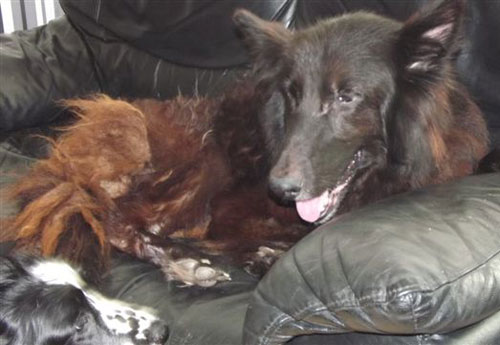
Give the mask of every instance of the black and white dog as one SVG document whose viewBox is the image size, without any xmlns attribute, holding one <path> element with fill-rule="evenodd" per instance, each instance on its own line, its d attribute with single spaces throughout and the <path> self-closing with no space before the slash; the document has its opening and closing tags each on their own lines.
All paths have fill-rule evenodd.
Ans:
<svg viewBox="0 0 500 345">
<path fill-rule="evenodd" d="M 149 309 L 108 298 L 87 286 L 76 270 L 66 263 L 55 259 L 42 259 L 25 256 L 0 257 L 0 342 L 7 339 L 7 345 L 156 345 L 164 345 L 168 336 L 168 327 Z"/>
</svg>

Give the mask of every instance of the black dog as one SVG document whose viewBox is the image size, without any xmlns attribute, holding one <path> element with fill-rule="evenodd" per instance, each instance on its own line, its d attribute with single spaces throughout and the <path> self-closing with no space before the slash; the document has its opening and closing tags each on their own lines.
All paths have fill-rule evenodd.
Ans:
<svg viewBox="0 0 500 345">
<path fill-rule="evenodd" d="M 151 311 L 119 301 L 109 299 L 87 287 L 76 271 L 67 264 L 56 260 L 40 260 L 35 257 L 0 257 L 0 335 L 7 339 L 7 345 L 161 345 L 165 343 L 168 333 L 167 328 Z"/>
</svg>

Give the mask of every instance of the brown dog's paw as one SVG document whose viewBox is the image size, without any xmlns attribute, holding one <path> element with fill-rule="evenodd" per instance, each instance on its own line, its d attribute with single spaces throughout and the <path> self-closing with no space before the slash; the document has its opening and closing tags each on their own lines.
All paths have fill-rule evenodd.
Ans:
<svg viewBox="0 0 500 345">
<path fill-rule="evenodd" d="M 249 273 L 255 276 L 262 277 L 270 268 L 281 256 L 285 251 L 285 250 L 275 248 L 271 248 L 266 246 L 260 246 L 256 252 L 252 253 L 248 260 L 246 262 L 244 269 Z"/>
<path fill-rule="evenodd" d="M 173 280 L 183 282 L 187 286 L 191 286 L 195 285 L 203 287 L 209 287 L 213 286 L 219 282 L 232 280 L 229 274 L 219 269 L 212 267 L 210 260 L 205 259 L 183 258 L 176 260 L 168 261 L 162 268 L 168 280 Z"/>
</svg>

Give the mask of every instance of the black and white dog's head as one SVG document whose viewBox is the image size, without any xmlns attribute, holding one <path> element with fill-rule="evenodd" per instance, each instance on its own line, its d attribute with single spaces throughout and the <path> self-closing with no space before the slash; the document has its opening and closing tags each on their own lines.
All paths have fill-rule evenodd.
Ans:
<svg viewBox="0 0 500 345">
<path fill-rule="evenodd" d="M 31 257 L 0 257 L 0 336 L 6 338 L 9 345 L 97 345 L 160 345 L 165 343 L 168 335 L 168 328 L 152 311 L 120 301 L 107 298 L 96 291 L 88 288 L 76 270 L 66 263 L 58 260 L 44 260 Z"/>
</svg>

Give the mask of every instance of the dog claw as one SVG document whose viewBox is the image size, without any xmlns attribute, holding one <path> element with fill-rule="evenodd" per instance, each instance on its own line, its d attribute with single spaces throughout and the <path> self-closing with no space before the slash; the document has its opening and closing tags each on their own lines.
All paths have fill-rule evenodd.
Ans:
<svg viewBox="0 0 500 345">
<path fill-rule="evenodd" d="M 222 281 L 230 281 L 231 279 L 229 274 L 219 269 L 208 266 L 212 263 L 207 259 L 201 259 L 199 260 L 191 258 L 184 258 L 173 261 L 169 261 L 163 270 L 168 280 L 174 280 L 183 282 L 187 286 L 191 286 L 195 285 L 203 287 L 210 287 Z"/>
<path fill-rule="evenodd" d="M 278 257 L 284 253 L 284 251 L 280 249 L 275 249 L 265 246 L 261 246 L 258 248 L 258 252 L 257 250 L 256 255 L 263 258 L 266 257 Z"/>
<path fill-rule="evenodd" d="M 207 259 L 203 258 L 205 259 L 200 259 L 200 262 L 207 265 L 211 265 L 211 261 L 208 259 Z"/>
</svg>

